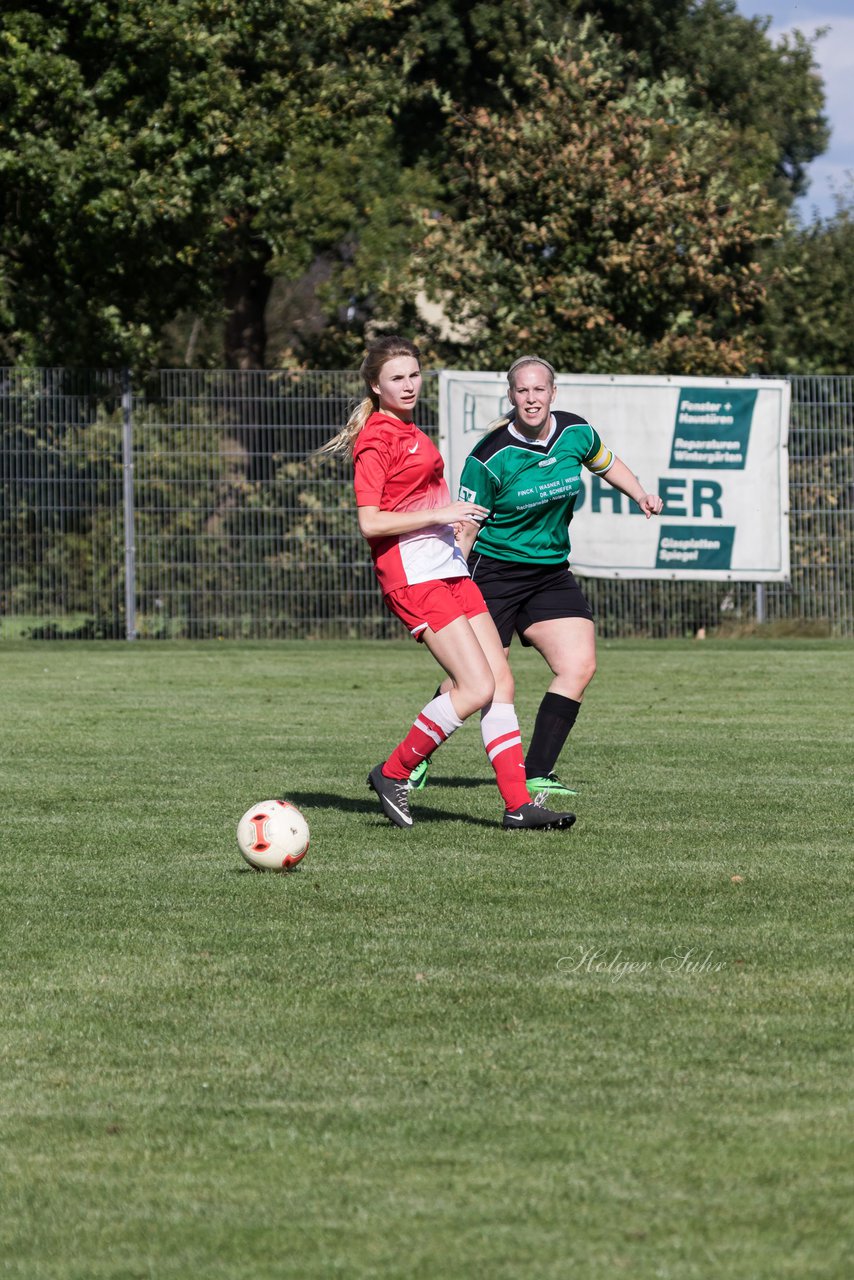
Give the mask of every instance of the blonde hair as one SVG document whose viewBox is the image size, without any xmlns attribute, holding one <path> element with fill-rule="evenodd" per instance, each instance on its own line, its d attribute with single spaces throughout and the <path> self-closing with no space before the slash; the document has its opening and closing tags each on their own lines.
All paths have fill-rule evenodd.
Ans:
<svg viewBox="0 0 854 1280">
<path fill-rule="evenodd" d="M 554 385 L 556 378 L 556 371 L 549 362 L 541 357 L 534 355 L 525 355 L 513 362 L 507 373 L 507 379 L 509 388 L 515 391 L 516 375 L 520 369 L 533 364 L 539 364 L 547 369 L 551 384 Z M 495 420 L 488 425 L 486 430 L 491 431 L 508 425 L 514 421 L 515 414 L 511 409 L 511 412 Z"/>
<path fill-rule="evenodd" d="M 356 439 L 371 414 L 379 409 L 379 398 L 373 388 L 378 381 L 381 370 L 387 362 L 401 356 L 408 356 L 420 362 L 420 351 L 414 343 L 398 336 L 388 336 L 377 339 L 369 345 L 359 370 L 366 389 L 366 394 L 350 415 L 344 428 L 339 433 L 320 448 L 317 453 L 346 453 L 351 456 Z"/>
</svg>

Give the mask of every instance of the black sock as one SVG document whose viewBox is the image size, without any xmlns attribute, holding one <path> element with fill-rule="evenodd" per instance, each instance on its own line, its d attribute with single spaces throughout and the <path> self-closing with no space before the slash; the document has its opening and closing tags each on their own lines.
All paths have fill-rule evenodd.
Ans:
<svg viewBox="0 0 854 1280">
<path fill-rule="evenodd" d="M 581 702 L 548 691 L 543 698 L 538 711 L 525 763 L 527 778 L 544 777 L 554 771 L 557 760 L 576 719 L 581 706 Z"/>
</svg>

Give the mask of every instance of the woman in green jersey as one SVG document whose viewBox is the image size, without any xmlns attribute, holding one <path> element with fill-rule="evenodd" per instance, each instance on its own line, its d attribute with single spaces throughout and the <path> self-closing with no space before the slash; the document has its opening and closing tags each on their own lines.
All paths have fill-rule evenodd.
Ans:
<svg viewBox="0 0 854 1280">
<path fill-rule="evenodd" d="M 465 461 L 460 483 L 460 499 L 487 507 L 490 513 L 479 527 L 470 525 L 460 531 L 459 542 L 468 559 L 472 579 L 480 588 L 507 652 L 514 632 L 542 655 L 554 675 L 538 710 L 525 764 L 530 793 L 554 796 L 576 794 L 558 780 L 555 771 L 558 758 L 576 719 L 585 691 L 596 670 L 595 633 L 592 612 L 569 567 L 569 524 L 580 487 L 582 465 L 634 500 L 647 518 L 662 512 L 662 498 L 645 490 L 631 470 L 604 445 L 594 427 L 577 415 L 552 409 L 556 394 L 555 371 L 546 359 L 526 355 L 515 361 L 508 372 L 508 396 L 514 408 L 494 424 Z M 410 786 L 422 786 L 427 777 L 412 776 Z"/>
</svg>

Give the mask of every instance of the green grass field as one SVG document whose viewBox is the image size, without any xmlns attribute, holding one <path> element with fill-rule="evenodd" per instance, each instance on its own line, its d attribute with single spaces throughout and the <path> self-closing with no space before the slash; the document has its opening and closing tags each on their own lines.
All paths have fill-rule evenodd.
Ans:
<svg viewBox="0 0 854 1280">
<path fill-rule="evenodd" d="M 398 739 L 437 683 L 432 660 L 413 644 L 2 644 L 2 1006 L 0 1275 L 28 1280 L 241 1280 L 346 1277 L 512 1280 L 850 1277 L 850 975 L 854 646 L 840 641 L 608 643 L 560 772 L 580 788 L 572 833 L 507 834 L 476 724 L 465 726 L 435 760 L 432 785 L 414 802 L 415 829 L 402 833 L 385 822 L 364 777 Z M 309 856 L 292 875 L 255 874 L 242 863 L 233 838 L 237 818 L 253 801 L 282 794 L 303 807 L 313 832 Z M 535 654 L 517 652 L 518 708 L 526 735 L 546 676 Z"/>
</svg>

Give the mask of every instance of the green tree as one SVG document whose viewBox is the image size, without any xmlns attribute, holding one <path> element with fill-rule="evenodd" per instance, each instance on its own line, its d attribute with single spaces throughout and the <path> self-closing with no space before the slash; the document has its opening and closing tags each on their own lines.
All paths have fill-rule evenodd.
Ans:
<svg viewBox="0 0 854 1280">
<path fill-rule="evenodd" d="M 711 202 L 710 239 L 720 250 L 720 271 L 709 271 L 703 297 L 689 291 L 683 305 L 658 318 L 658 331 L 671 330 L 667 359 L 697 359 L 700 332 L 707 338 L 704 366 L 755 367 L 761 352 L 754 326 L 759 316 L 756 262 L 773 237 L 767 234 L 805 185 L 805 165 L 827 145 L 823 92 L 810 41 L 797 35 L 774 46 L 767 36 L 768 20 L 742 18 L 731 0 L 573 0 L 569 4 L 480 2 L 467 7 L 438 0 L 398 11 L 386 32 L 410 52 L 411 74 L 394 124 L 405 164 L 421 158 L 431 165 L 434 185 L 417 184 L 428 220 L 468 218 L 485 110 L 493 139 L 510 111 L 517 133 L 528 115 L 562 109 L 557 98 L 546 104 L 542 85 L 553 77 L 547 56 L 558 47 L 570 62 L 584 46 L 579 26 L 611 33 L 618 46 L 602 61 L 602 72 L 621 82 L 645 112 L 661 111 L 676 138 L 687 191 L 703 188 Z M 320 340 L 303 349 L 308 360 L 352 360 L 362 340 L 360 327 L 334 321 L 346 300 L 358 299 L 360 318 L 421 332 L 424 312 L 415 305 L 416 291 L 389 288 L 394 277 L 408 274 L 407 257 L 424 235 L 424 215 L 411 208 L 406 221 L 397 198 L 371 229 L 361 237 L 355 261 L 341 261 L 324 292 L 329 323 Z M 683 243 L 694 244 L 707 214 L 697 211 L 693 232 L 681 226 L 675 195 L 658 210 L 658 242 L 672 248 L 674 282 L 678 280 Z M 584 155 L 578 150 L 550 193 L 562 206 L 599 198 Z M 513 217 L 485 193 L 482 226 L 470 219 L 471 237 L 502 237 Z M 603 177 L 609 149 L 626 156 L 625 140 L 619 113 L 611 111 L 608 126 L 590 136 L 603 149 L 594 170 Z M 450 269 L 442 271 L 443 309 L 450 315 L 471 312 L 470 281 L 458 289 Z M 550 290 L 558 264 L 553 243 L 547 259 L 530 254 L 524 272 L 541 274 L 540 289 Z M 641 343 L 657 324 L 649 313 L 628 345 Z M 494 192 L 511 191 L 514 181 L 495 174 Z M 588 259 L 589 291 L 600 268 L 594 253 Z M 614 276 L 599 281 L 598 292 L 606 297 L 614 287 Z M 691 354 L 678 330 L 693 329 Z M 579 213 L 580 243 L 592 246 Z M 496 147 L 492 158 L 502 166 L 508 159 Z M 643 308 L 658 306 L 653 288 Z M 479 138 L 464 157 L 466 136 Z M 777 218 L 765 203 L 763 195 L 779 208 Z M 710 302 L 709 289 L 718 291 L 719 304 Z M 695 150 L 698 181 L 690 174 Z M 661 175 L 662 190 L 668 182 L 667 165 Z M 643 270 L 633 288 L 643 290 Z M 727 287 L 738 286 L 726 305 Z"/>
<path fill-rule="evenodd" d="M 368 321 L 421 326 L 411 293 L 389 298 L 388 280 L 402 272 L 423 231 L 412 205 L 455 215 L 467 197 L 458 166 L 460 142 L 448 104 L 467 119 L 484 110 L 496 119 L 536 108 L 549 67 L 530 58 L 539 35 L 542 51 L 572 37 L 586 12 L 638 54 L 623 65 L 627 93 L 676 70 L 684 81 L 679 118 L 709 119 L 709 140 L 694 132 L 701 163 L 710 166 L 710 138 L 732 189 L 724 197 L 733 206 L 765 189 L 784 207 L 803 184 L 803 168 L 825 143 L 821 87 L 807 40 L 774 50 L 763 21 L 740 18 L 732 0 L 568 0 L 479 0 L 465 7 L 448 0 L 290 0 L 279 6 L 258 0 L 47 0 L 36 6 L 12 3 L 0 18 L 0 353 L 30 361 L 74 363 L 152 362 L 160 356 L 164 325 L 182 314 L 223 334 L 205 357 L 244 368 L 267 363 L 265 323 L 273 281 L 303 283 L 320 339 L 279 343 L 303 359 L 332 365 L 353 359 Z M 184 338 L 173 359 L 194 345 Z"/>
<path fill-rule="evenodd" d="M 419 296 L 441 308 L 430 336 L 439 359 L 503 367 L 509 351 L 538 347 L 563 369 L 623 372 L 742 373 L 757 366 L 762 348 L 752 323 L 765 294 L 757 248 L 777 233 L 780 213 L 758 186 L 741 192 L 731 177 L 733 134 L 690 108 L 684 83 L 671 78 L 654 83 L 621 77 L 613 48 L 607 41 L 564 42 L 544 60 L 539 52 L 527 78 L 533 97 L 524 107 L 512 100 L 504 112 L 481 110 L 453 122 L 448 176 L 454 201 L 452 213 L 420 212 L 421 240 L 405 271 L 387 276 L 379 293 L 377 313 L 410 320 Z"/>
<path fill-rule="evenodd" d="M 854 193 L 853 189 L 846 197 L 840 197 L 834 217 L 819 220 L 808 226 L 792 225 L 776 245 L 768 258 L 773 275 L 762 327 L 767 349 L 766 363 L 768 371 L 774 373 L 850 375 L 854 367 Z"/>
<path fill-rule="evenodd" d="M 0 318 L 9 355 L 45 363 L 110 363 L 152 360 L 162 325 L 185 306 L 226 316 L 226 363 L 251 368 L 264 361 L 264 310 L 273 276 L 301 274 L 318 250 L 355 233 L 364 218 L 368 191 L 382 183 L 396 81 L 384 59 L 361 46 L 356 38 L 362 22 L 380 22 L 397 8 L 394 0 L 293 0 L 278 7 L 265 0 L 86 0 L 47 0 L 38 6 L 7 8 L 0 29 Z"/>
<path fill-rule="evenodd" d="M 815 61 L 814 40 L 797 31 L 774 44 L 768 39 L 769 17 L 746 18 L 738 12 L 735 0 L 572 0 L 574 13 L 591 15 L 602 29 L 617 36 L 623 49 L 635 53 L 640 74 L 657 79 L 669 74 L 683 77 L 687 85 L 687 102 L 711 116 L 726 120 L 738 136 L 746 180 L 761 181 L 785 206 L 807 190 L 807 165 L 826 149 L 830 134 L 824 111 L 824 90 Z"/>
<path fill-rule="evenodd" d="M 429 156 L 440 160 L 446 148 L 442 99 L 450 96 L 461 110 L 483 107 L 501 109 L 504 103 L 503 86 L 511 85 L 518 97 L 525 97 L 527 53 L 533 33 L 548 39 L 558 39 L 569 28 L 577 26 L 569 5 L 551 0 L 480 0 L 464 5 L 452 0 L 429 0 L 425 3 L 401 5 L 392 19 L 373 26 L 364 36 L 391 55 L 401 50 L 407 74 L 395 115 L 395 133 L 409 166 L 415 157 Z"/>
<path fill-rule="evenodd" d="M 575 35 L 583 19 L 592 19 L 600 32 L 615 36 L 624 55 L 633 56 L 636 75 L 653 80 L 675 75 L 685 79 L 688 103 L 707 114 L 725 119 L 741 136 L 743 158 L 757 178 L 773 185 L 776 197 L 787 203 L 806 189 L 806 165 L 826 148 L 828 137 L 823 88 L 815 62 L 813 40 L 798 32 L 773 45 L 767 35 L 771 19 L 743 17 L 732 0 L 553 0 L 481 0 L 462 6 L 451 0 L 434 0 L 400 8 L 392 20 L 376 26 L 370 38 L 387 50 L 404 49 L 409 71 L 405 92 L 396 115 L 396 131 L 408 154 L 439 154 L 443 144 L 439 99 L 448 94 L 462 112 L 478 107 L 502 110 L 502 85 L 511 87 L 517 102 L 524 103 L 528 85 L 528 55 L 533 35 L 552 43 Z"/>
</svg>

